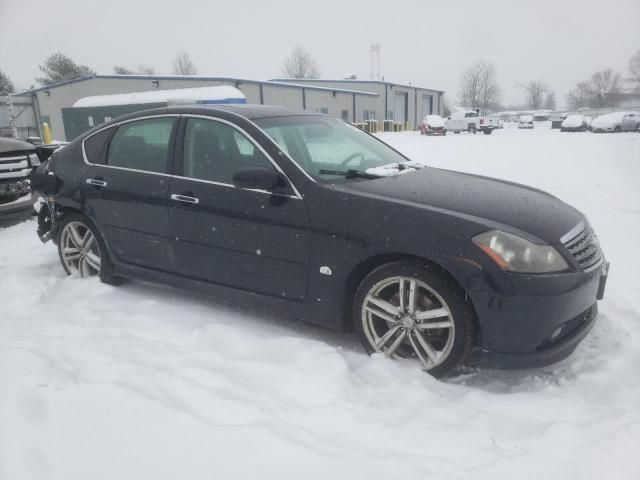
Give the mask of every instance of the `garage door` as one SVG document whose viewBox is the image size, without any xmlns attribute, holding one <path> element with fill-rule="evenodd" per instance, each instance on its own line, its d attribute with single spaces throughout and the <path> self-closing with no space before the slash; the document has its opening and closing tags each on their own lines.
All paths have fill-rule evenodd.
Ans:
<svg viewBox="0 0 640 480">
<path fill-rule="evenodd" d="M 407 93 L 396 93 L 395 96 L 394 121 L 407 122 L 407 113 L 406 109 L 407 103 Z"/>
<path fill-rule="evenodd" d="M 432 114 L 433 110 L 432 111 L 433 97 L 430 95 L 423 95 L 422 98 L 422 114 L 423 118 L 424 116 Z"/>
</svg>

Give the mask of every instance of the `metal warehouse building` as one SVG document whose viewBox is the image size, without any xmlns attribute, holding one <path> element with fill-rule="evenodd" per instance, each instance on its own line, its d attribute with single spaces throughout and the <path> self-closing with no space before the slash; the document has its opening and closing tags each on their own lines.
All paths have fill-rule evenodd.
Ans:
<svg viewBox="0 0 640 480">
<path fill-rule="evenodd" d="M 125 75 L 92 75 L 24 92 L 13 97 L 31 97 L 36 117 L 49 124 L 52 130 L 53 138 L 70 140 L 63 123 L 62 110 L 71 107 L 77 100 L 89 96 L 139 92 L 156 89 L 160 90 L 221 85 L 230 85 L 240 90 L 246 97 L 247 103 L 277 105 L 295 109 L 304 109 L 317 111 L 353 122 L 375 119 L 380 120 L 389 119 L 415 126 L 425 114 L 441 112 L 443 92 L 415 87 L 384 82 L 351 80 L 283 80 L 262 81 L 225 77 L 193 76 Z M 96 118 L 96 125 L 105 120 Z"/>
<path fill-rule="evenodd" d="M 392 120 L 403 123 L 409 123 L 415 127 L 428 114 L 443 114 L 444 91 L 436 90 L 404 84 L 398 84 L 384 81 L 349 79 L 337 80 L 313 79 L 295 80 L 295 82 L 307 86 L 311 85 L 329 88 L 344 88 L 370 92 L 377 94 L 377 107 L 373 114 L 370 118 L 380 120 Z M 282 82 L 289 82 L 294 80 L 278 78 L 271 81 Z M 358 120 L 369 120 L 366 117 Z"/>
</svg>

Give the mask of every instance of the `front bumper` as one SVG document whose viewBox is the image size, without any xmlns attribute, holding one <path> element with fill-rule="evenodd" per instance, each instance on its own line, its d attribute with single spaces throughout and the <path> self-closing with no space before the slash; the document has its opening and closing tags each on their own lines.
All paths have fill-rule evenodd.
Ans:
<svg viewBox="0 0 640 480">
<path fill-rule="evenodd" d="M 598 269 L 588 273 L 546 275 L 542 278 L 523 277 L 516 280 L 516 292 L 525 292 L 512 295 L 484 292 L 470 292 L 480 322 L 480 337 L 469 364 L 492 368 L 513 369 L 536 368 L 552 364 L 569 356 L 588 333 L 595 323 L 597 315 L 597 301 L 603 297 L 608 273 L 608 264 L 606 260 Z"/>
</svg>

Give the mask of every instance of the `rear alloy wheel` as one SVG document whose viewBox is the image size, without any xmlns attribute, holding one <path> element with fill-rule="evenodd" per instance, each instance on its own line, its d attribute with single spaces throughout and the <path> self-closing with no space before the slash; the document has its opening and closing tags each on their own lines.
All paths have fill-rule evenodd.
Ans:
<svg viewBox="0 0 640 480">
<path fill-rule="evenodd" d="M 120 278 L 113 276 L 113 266 L 106 252 L 106 247 L 99 233 L 90 221 L 80 214 L 74 213 L 65 216 L 60 227 L 58 246 L 60 260 L 67 275 L 85 278 L 99 276 L 103 282 L 111 284 L 120 284 Z"/>
<path fill-rule="evenodd" d="M 354 321 L 362 343 L 369 353 L 381 353 L 391 358 L 414 358 L 420 362 L 424 370 L 437 377 L 444 375 L 462 363 L 466 357 L 472 345 L 473 333 L 472 311 L 457 287 L 446 278 L 428 270 L 424 266 L 403 262 L 397 262 L 376 269 L 364 279 L 357 292 L 354 307 Z"/>
</svg>

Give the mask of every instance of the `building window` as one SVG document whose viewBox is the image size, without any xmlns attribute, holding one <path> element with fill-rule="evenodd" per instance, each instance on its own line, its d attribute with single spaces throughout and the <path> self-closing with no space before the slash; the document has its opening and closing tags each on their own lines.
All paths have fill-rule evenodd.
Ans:
<svg viewBox="0 0 640 480">
<path fill-rule="evenodd" d="M 363 120 L 368 121 L 369 119 L 369 112 L 368 110 L 364 110 L 363 113 Z"/>
<path fill-rule="evenodd" d="M 349 119 L 349 111 L 347 110 L 342 110 L 341 113 L 341 118 L 346 121 L 350 120 Z"/>
<path fill-rule="evenodd" d="M 387 114 L 387 120 L 393 120 L 394 118 L 393 111 L 388 111 Z"/>
<path fill-rule="evenodd" d="M 327 115 L 328 115 L 328 108 L 321 108 L 319 109 L 320 113 Z"/>
</svg>

